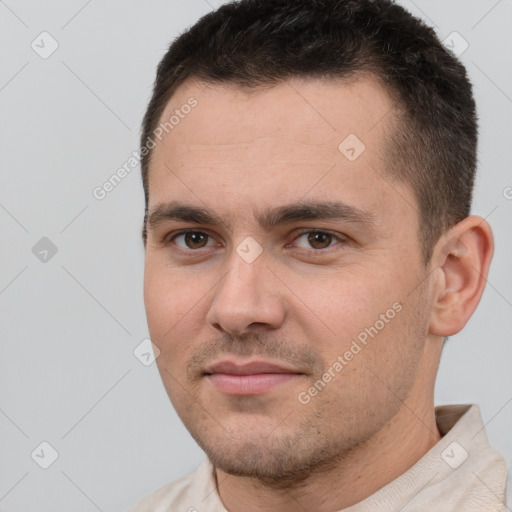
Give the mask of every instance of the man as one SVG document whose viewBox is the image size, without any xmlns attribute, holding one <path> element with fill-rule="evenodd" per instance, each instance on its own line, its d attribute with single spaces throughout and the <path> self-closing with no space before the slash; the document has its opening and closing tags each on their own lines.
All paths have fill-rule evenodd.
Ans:
<svg viewBox="0 0 512 512">
<path fill-rule="evenodd" d="M 153 96 L 144 119 L 141 150 L 146 209 L 143 232 L 146 254 L 144 295 L 151 339 L 159 351 L 157 363 L 165 388 L 180 418 L 208 457 L 197 471 L 143 499 L 133 511 L 312 511 L 503 511 L 507 464 L 488 444 L 478 405 L 434 406 L 434 385 L 444 340 L 462 330 L 481 298 L 493 251 L 492 231 L 484 218 L 469 215 L 476 160 L 477 125 L 472 89 L 462 64 L 445 50 L 431 29 L 389 0 L 241 0 L 210 13 L 174 41 L 159 65 Z"/>
</svg>

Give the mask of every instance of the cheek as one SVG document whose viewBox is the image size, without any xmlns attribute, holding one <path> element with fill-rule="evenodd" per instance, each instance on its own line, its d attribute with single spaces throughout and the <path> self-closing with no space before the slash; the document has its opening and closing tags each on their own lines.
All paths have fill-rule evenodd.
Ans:
<svg viewBox="0 0 512 512">
<path fill-rule="evenodd" d="M 380 288 L 372 283 L 379 282 L 375 277 L 367 278 L 351 269 L 350 273 L 346 272 L 333 274 L 314 278 L 310 276 L 295 281 L 293 291 L 301 300 L 293 301 L 297 307 L 293 316 L 299 323 L 304 322 L 303 328 L 308 329 L 309 324 L 311 340 L 318 340 L 322 348 L 342 349 L 344 344 L 350 340 L 366 327 L 370 326 L 379 318 L 379 314 L 384 312 L 391 307 L 393 301 L 388 300 L 388 295 Z"/>
<path fill-rule="evenodd" d="M 190 344 L 188 341 L 193 340 L 196 332 L 200 325 L 198 318 L 202 306 L 201 299 L 203 295 L 197 286 L 193 286 L 193 280 L 187 279 L 177 279 L 177 273 L 165 268 L 153 266 L 154 267 L 146 267 L 144 281 L 144 299 L 147 321 L 152 341 L 158 346 L 161 351 L 162 359 L 169 362 L 175 358 L 181 359 L 181 353 L 185 353 Z M 168 357 L 172 351 L 173 358 Z"/>
<path fill-rule="evenodd" d="M 369 368 L 378 373 L 390 371 L 398 365 L 401 358 L 414 359 L 414 355 L 406 352 L 417 350 L 409 345 L 403 346 L 404 341 L 408 339 L 408 324 L 411 320 L 411 312 L 406 306 L 401 288 L 400 280 L 389 271 L 374 269 L 352 267 L 349 272 L 341 272 L 312 282 L 310 278 L 297 281 L 297 295 L 304 298 L 304 305 L 297 304 L 302 310 L 295 310 L 293 316 L 301 326 L 305 336 L 320 354 L 328 366 L 333 365 L 340 355 L 342 357 L 343 373 L 348 380 L 349 387 L 363 385 L 373 374 L 367 372 Z"/>
<path fill-rule="evenodd" d="M 201 297 L 201 278 L 189 275 L 168 265 L 158 256 L 154 256 L 146 260 L 144 276 L 144 301 L 148 318 L 156 325 L 164 322 L 168 327 L 184 317 L 187 312 L 191 310 Z"/>
</svg>

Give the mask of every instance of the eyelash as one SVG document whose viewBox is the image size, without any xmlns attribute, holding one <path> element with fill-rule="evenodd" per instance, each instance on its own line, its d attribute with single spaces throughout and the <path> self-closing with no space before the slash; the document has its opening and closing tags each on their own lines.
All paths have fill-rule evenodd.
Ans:
<svg viewBox="0 0 512 512">
<path fill-rule="evenodd" d="M 333 238 L 332 243 L 329 247 L 321 249 L 312 249 L 298 248 L 304 254 L 315 256 L 319 256 L 324 254 L 332 248 L 340 243 L 348 243 L 349 239 L 347 236 L 334 233 L 328 230 L 312 229 L 302 229 L 293 240 L 293 243 L 302 236 L 311 233 L 318 233 L 330 235 Z M 204 231 L 191 229 L 183 230 L 174 233 L 171 237 L 165 236 L 163 241 L 165 246 L 168 246 L 173 243 L 178 249 L 178 250 L 188 254 L 193 253 L 201 253 L 204 248 L 198 249 L 184 249 L 178 246 L 173 242 L 177 237 L 191 233 L 197 233 L 205 235 L 210 238 L 214 238 L 208 233 Z"/>
</svg>

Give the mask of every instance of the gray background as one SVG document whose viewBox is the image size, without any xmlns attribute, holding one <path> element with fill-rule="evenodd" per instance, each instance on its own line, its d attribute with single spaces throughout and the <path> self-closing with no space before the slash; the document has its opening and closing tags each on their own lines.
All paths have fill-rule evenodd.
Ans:
<svg viewBox="0 0 512 512">
<path fill-rule="evenodd" d="M 174 37 L 220 3 L 211 0 L 163 1 L 42 1 L 0 0 L 0 130 L 2 186 L 0 190 L 1 253 L 0 280 L 1 335 L 0 354 L 0 511 L 115 511 L 125 509 L 156 488 L 194 469 L 203 456 L 173 411 L 154 364 L 146 368 L 132 352 L 148 336 L 142 294 L 144 252 L 140 236 L 144 205 L 138 165 L 103 201 L 93 198 L 92 190 L 103 183 L 137 151 L 140 121 L 150 94 L 156 66 Z M 456 30 L 470 45 L 461 56 L 474 84 L 481 122 L 478 178 L 473 212 L 487 218 L 495 232 L 496 250 L 487 288 L 479 308 L 464 331 L 451 339 L 443 354 L 436 393 L 436 403 L 479 403 L 492 445 L 510 461 L 512 457 L 512 347 L 510 336 L 512 325 L 512 239 L 511 234 L 512 188 L 512 93 L 511 52 L 512 0 L 449 1 L 403 0 L 403 5 L 435 27 L 442 40 Z M 44 440 L 58 451 L 58 459 L 45 471 L 30 456 Z M 49 32 L 60 47 L 44 60 L 30 46 L 43 30 Z M 31 250 L 45 236 L 57 247 L 57 253 L 42 263 Z M 38 460 L 51 456 L 45 447 Z"/>
</svg>

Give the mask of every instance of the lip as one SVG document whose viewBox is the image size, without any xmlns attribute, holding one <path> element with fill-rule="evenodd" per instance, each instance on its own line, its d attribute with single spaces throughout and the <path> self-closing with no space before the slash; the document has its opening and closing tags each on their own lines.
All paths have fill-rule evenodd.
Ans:
<svg viewBox="0 0 512 512">
<path fill-rule="evenodd" d="M 254 361 L 243 363 L 225 360 L 211 365 L 205 370 L 205 376 L 208 380 L 219 392 L 234 396 L 249 396 L 260 395 L 303 375 L 304 374 L 296 369 L 265 361 Z"/>
<path fill-rule="evenodd" d="M 207 367 L 205 371 L 206 374 L 210 374 L 221 373 L 235 375 L 247 375 L 267 373 L 282 373 L 280 374 L 289 373 L 302 373 L 295 369 L 283 366 L 273 363 L 265 361 L 252 361 L 244 363 L 238 363 L 229 360 L 225 360 L 213 364 Z"/>
</svg>

